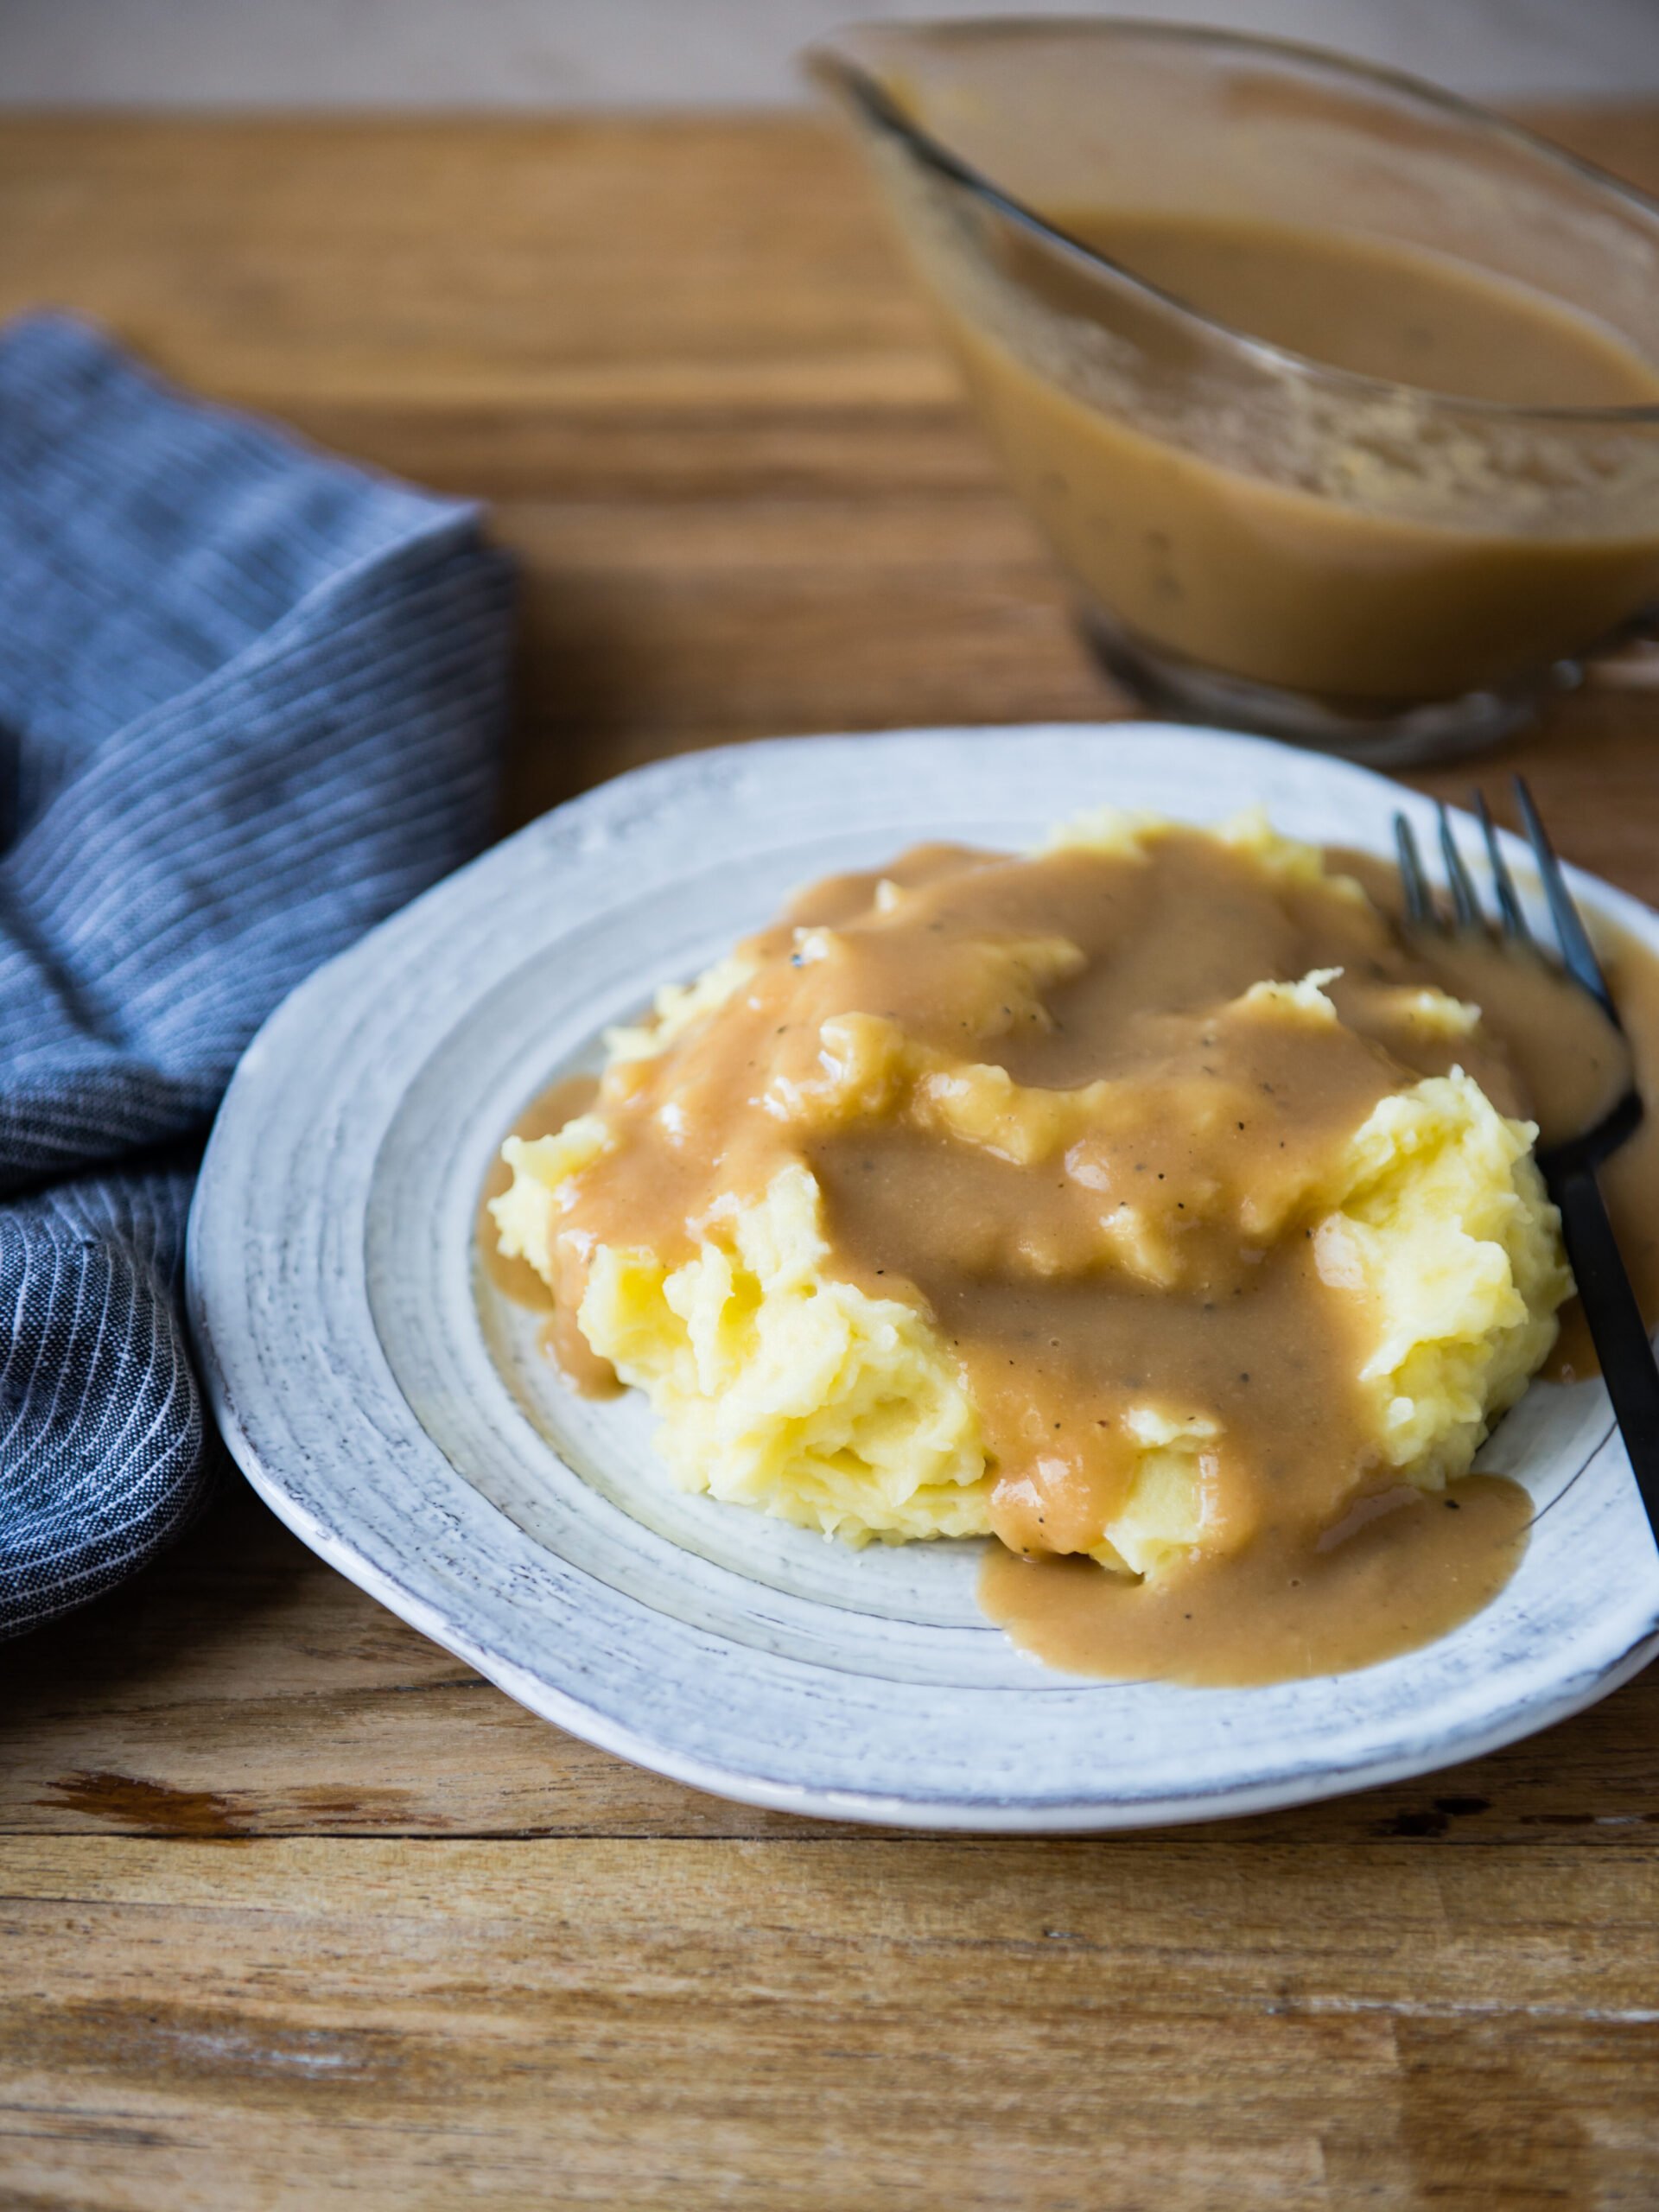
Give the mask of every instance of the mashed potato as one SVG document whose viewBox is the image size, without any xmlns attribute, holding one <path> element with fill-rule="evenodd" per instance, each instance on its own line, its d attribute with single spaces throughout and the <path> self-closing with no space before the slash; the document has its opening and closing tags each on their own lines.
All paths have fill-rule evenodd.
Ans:
<svg viewBox="0 0 1659 2212">
<path fill-rule="evenodd" d="M 902 1124 L 915 1141 L 984 1155 L 997 1174 L 1063 1162 L 1074 1182 L 1089 1183 L 1093 1135 L 1147 1096 L 1152 1076 L 1046 1087 L 1020 1083 L 990 1058 L 960 1056 L 876 1008 L 826 1018 L 795 1074 L 775 1069 L 756 1101 L 785 1136 L 763 1181 L 715 1193 L 672 1250 L 579 1227 L 602 1166 L 621 1146 L 622 1109 L 664 1055 L 696 1052 L 776 955 L 742 947 L 691 986 L 661 993 L 653 1021 L 610 1036 L 610 1066 L 595 1109 L 548 1138 L 506 1142 L 513 1183 L 493 1206 L 503 1253 L 527 1260 L 563 1295 L 576 1287 L 581 1333 L 656 1409 L 663 1459 L 677 1484 L 859 1544 L 989 1533 L 998 1463 L 973 1375 L 913 1283 L 882 1296 L 838 1255 L 809 1153 L 822 1133 Z M 1556 1309 L 1570 1289 L 1554 1217 L 1531 1154 L 1533 1128 L 1503 1113 L 1461 1065 L 1417 1076 L 1392 1064 L 1386 1090 L 1339 1141 L 1299 1149 L 1287 1140 L 1237 1182 L 1198 1173 L 1161 1211 L 1102 1198 L 1084 1267 L 1140 1291 L 1197 1298 L 1197 1238 L 1219 1224 L 1243 1239 L 1306 1238 L 1320 1281 L 1352 1319 L 1353 1395 L 1371 1467 L 1431 1490 L 1465 1471 L 1492 1421 L 1517 1397 L 1554 1342 Z M 1115 1410 L 1118 1475 L 1097 1522 L 1045 1540 L 1145 1575 L 1177 1554 L 1243 1542 L 1255 1524 L 1250 1513 L 1217 1510 L 1217 1478 L 1234 1416 L 1147 1374 Z M 1047 1005 L 1087 964 L 1068 941 L 1004 935 L 982 966 L 996 976 L 995 1020 L 1055 1027 Z M 1279 893 L 1363 907 L 1355 928 L 1373 926 L 1364 893 L 1252 816 L 1213 836 Z M 1376 1033 L 1468 1057 L 1478 1011 L 1407 976 L 1379 984 L 1368 1011 Z M 1224 1018 L 1331 1034 L 1363 1056 L 1332 996 L 1338 970 L 1321 970 L 1260 981 L 1225 1001 Z M 1159 821 L 1103 810 L 1057 834 L 1047 852 L 1097 854 L 1132 869 L 1173 832 Z M 1179 1117 L 1216 1090 L 1148 1061 Z M 787 960 L 798 971 L 833 949 L 835 926 L 796 928 Z M 920 893 L 884 880 L 868 902 L 877 929 Z M 1058 1275 L 1077 1264 L 1028 1240 L 1012 1266 Z"/>
</svg>

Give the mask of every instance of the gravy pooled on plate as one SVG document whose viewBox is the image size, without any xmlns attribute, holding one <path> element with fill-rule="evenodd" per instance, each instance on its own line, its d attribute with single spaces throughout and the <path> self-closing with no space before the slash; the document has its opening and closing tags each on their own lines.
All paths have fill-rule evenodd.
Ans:
<svg viewBox="0 0 1659 2212">
<path fill-rule="evenodd" d="M 601 1362 L 652 1396 L 668 1469 L 683 1484 L 857 1541 L 995 1533 L 982 1585 L 988 1611 L 1034 1650 L 1084 1670 L 1240 1682 L 1354 1667 L 1429 1640 L 1488 1600 L 1519 1558 L 1529 1508 L 1518 1487 L 1465 1471 L 1484 1433 L 1548 1354 L 1569 1280 L 1531 1152 L 1526 1058 L 1456 995 L 1356 883 L 1251 819 L 1209 834 L 1105 813 L 1024 857 L 934 845 L 803 892 L 782 918 L 690 987 L 662 993 L 655 1021 L 617 1033 L 593 1105 L 551 1134 L 508 1141 L 512 1185 L 491 1201 L 505 1253 L 530 1264 L 584 1346 L 580 1385 Z"/>
</svg>

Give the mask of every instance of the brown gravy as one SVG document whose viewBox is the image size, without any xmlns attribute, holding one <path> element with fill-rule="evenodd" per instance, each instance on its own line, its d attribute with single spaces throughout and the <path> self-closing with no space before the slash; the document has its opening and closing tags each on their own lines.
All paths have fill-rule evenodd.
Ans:
<svg viewBox="0 0 1659 2212">
<path fill-rule="evenodd" d="M 575 1325 L 573 1307 L 556 1303 L 551 1290 L 526 1261 L 502 1255 L 487 1205 L 507 1188 L 512 1177 L 497 1151 L 480 1192 L 474 1239 L 479 1267 L 493 1288 L 511 1303 L 546 1316 L 538 1334 L 538 1346 L 582 1395 L 603 1398 L 619 1395 L 621 1387 L 610 1363 L 595 1356 Z M 582 1075 L 563 1077 L 539 1094 L 506 1134 L 531 1140 L 553 1134 L 591 1106 L 600 1088 L 597 1077 Z"/>
<path fill-rule="evenodd" d="M 1263 870 L 1255 859 L 1178 830 L 1137 859 L 1065 849 L 1026 860 L 937 845 L 803 891 L 779 923 L 747 944 L 753 972 L 724 1007 L 656 1058 L 613 1066 L 599 1095 L 619 1141 L 581 1177 L 560 1240 L 556 1320 L 575 1313 L 594 1242 L 643 1245 L 677 1265 L 726 1193 L 757 1198 L 782 1166 L 804 1160 L 822 1188 L 833 1274 L 928 1311 L 948 1342 L 978 1412 L 992 1467 L 985 1606 L 1019 1643 L 1078 1671 L 1242 1684 L 1359 1666 L 1432 1640 L 1489 1601 L 1525 1545 L 1526 1494 L 1497 1478 L 1471 1478 L 1422 1500 L 1382 1463 L 1358 1381 L 1368 1313 L 1363 1297 L 1338 1295 L 1323 1269 L 1313 1198 L 1320 1169 L 1388 1094 L 1461 1065 L 1503 1111 L 1568 1121 L 1624 1083 L 1621 1042 L 1574 992 L 1490 950 L 1406 944 L 1382 910 L 1398 897 L 1392 869 L 1343 854 L 1380 903 Z M 1138 1464 L 1127 1420 L 1150 1394 L 1185 1418 L 1217 1421 L 1222 1440 L 1201 1461 L 1205 1538 L 1225 1546 L 1139 1586 L 1075 1557 L 1121 1510 Z M 1658 1220 L 1659 1141 L 1648 1131 L 1609 1178 L 1620 1230 L 1647 1295 L 1659 1289 Z M 1659 964 L 1624 946 L 1614 963 L 1643 1084 L 1659 1079 Z M 1488 1006 L 1474 1036 L 1426 1026 L 1417 1001 L 1429 982 Z M 1325 986 L 1341 1027 L 1254 985 L 1340 969 Z M 549 1345 L 582 1389 L 614 1381 L 570 1325 Z M 592 1103 L 593 1089 L 548 1093 L 518 1127 L 540 1135 Z M 521 1296 L 516 1269 L 486 1256 L 491 1280 Z"/>
<path fill-rule="evenodd" d="M 1068 1671 L 1119 1680 L 1162 1678 L 1195 1685 L 1240 1687 L 1361 1668 L 1428 1643 L 1485 1606 L 1510 1579 L 1525 1548 L 1531 1501 L 1522 1486 L 1501 1478 L 1470 1475 L 1428 1495 L 1403 1485 L 1366 1502 L 1383 1509 L 1321 1549 L 1274 1535 L 1236 1559 L 1205 1561 L 1176 1578 L 1133 1583 L 1077 1558 L 1028 1559 L 999 1546 L 988 1547 L 979 1582 L 982 1608 L 1026 1649 Z"/>
<path fill-rule="evenodd" d="M 1064 212 L 1054 219 L 1068 233 L 1217 321 L 1331 367 L 1450 396 L 1530 407 L 1615 407 L 1651 403 L 1659 394 L 1659 376 L 1614 331 L 1547 296 L 1462 261 L 1383 238 L 1206 215 L 1084 210 Z"/>
<path fill-rule="evenodd" d="M 1637 1087 L 1647 1106 L 1645 1116 L 1632 1136 L 1597 1172 L 1624 1262 L 1649 1330 L 1659 1321 L 1659 959 L 1633 939 L 1610 930 L 1598 944 L 1635 1061 Z M 1563 1312 L 1561 1333 L 1547 1374 L 1563 1381 L 1598 1373 L 1599 1369 L 1580 1304 L 1575 1299 Z"/>
<path fill-rule="evenodd" d="M 1567 988 L 1497 946 L 1463 941 L 1434 945 L 1428 956 L 1445 989 L 1489 1008 L 1488 1020 L 1502 1032 L 1509 1058 L 1520 1074 L 1522 1096 L 1516 1103 L 1540 1124 L 1540 1144 L 1547 1145 L 1592 1126 L 1621 1097 L 1631 1075 L 1649 1109 L 1635 1133 L 1599 1171 L 1599 1182 L 1639 1306 L 1650 1328 L 1659 1320 L 1659 962 L 1643 945 L 1614 929 L 1599 931 L 1599 950 L 1625 1028 L 1621 1038 L 1584 994 Z M 1541 1373 L 1546 1379 L 1567 1382 L 1599 1372 L 1580 1304 L 1575 1297 L 1560 1311 L 1560 1336 Z M 1372 855 L 1342 850 L 1326 857 L 1362 882 L 1375 902 L 1396 920 L 1403 908 L 1395 869 Z"/>
<path fill-rule="evenodd" d="M 1617 497 L 1620 471 L 1582 473 L 1551 446 L 1548 460 L 1482 446 L 1474 429 L 1431 438 L 1413 418 L 1411 399 L 1333 400 L 1319 419 L 1289 403 L 1255 416 L 1213 391 L 1187 334 L 1121 302 L 1120 363 L 1109 371 L 1054 334 L 1089 328 L 1099 315 L 1096 279 L 1018 242 L 1008 247 L 1009 302 L 944 302 L 948 329 L 985 424 L 1024 500 L 1093 601 L 1151 647 L 1261 683 L 1332 699 L 1403 704 L 1513 681 L 1601 640 L 1659 588 L 1659 529 L 1650 497 Z M 1192 216 L 1059 207 L 1044 211 L 1063 231 L 1221 322 L 1327 365 L 1470 399 L 1567 407 L 1659 404 L 1659 366 L 1578 310 L 1460 260 L 1356 233 Z M 1055 362 L 1031 351 L 1039 326 Z M 1034 321 L 1025 300 L 1053 312 Z"/>
</svg>

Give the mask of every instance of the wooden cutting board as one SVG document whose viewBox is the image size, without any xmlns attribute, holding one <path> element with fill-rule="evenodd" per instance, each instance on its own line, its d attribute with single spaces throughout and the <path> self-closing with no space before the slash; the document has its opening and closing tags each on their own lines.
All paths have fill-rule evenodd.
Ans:
<svg viewBox="0 0 1659 2212">
<path fill-rule="evenodd" d="M 1057 1843 L 944 1841 L 811 1826 L 708 1800 L 622 1765 L 531 1718 L 314 1560 L 232 1478 L 198 1532 L 126 1593 L 6 1651 L 0 1681 L 0 1889 L 8 1948 L 0 2019 L 0 2204 L 160 2208 L 543 2205 L 974 2208 L 1645 2208 L 1659 2201 L 1659 1671 L 1551 1733 L 1457 1772 L 1294 1814 L 1142 1837 Z M 1057 575 L 995 476 L 845 150 L 807 120 L 44 120 L 0 121 L 0 314 L 46 300 L 100 315 L 167 371 L 391 468 L 485 499 L 525 566 L 522 706 L 507 782 L 508 823 L 641 760 L 750 734 L 1122 713 L 1074 640 Z M 1522 760 L 1572 857 L 1659 899 L 1659 687 L 1638 656 L 1560 705 L 1530 743 L 1481 766 L 1489 785 Z M 1555 116 L 1559 136 L 1659 188 L 1659 109 Z"/>
</svg>

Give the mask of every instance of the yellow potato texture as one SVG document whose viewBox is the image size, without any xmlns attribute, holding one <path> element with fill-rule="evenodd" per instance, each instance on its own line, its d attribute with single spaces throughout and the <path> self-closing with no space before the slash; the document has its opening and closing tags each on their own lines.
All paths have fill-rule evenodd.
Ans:
<svg viewBox="0 0 1659 2212">
<path fill-rule="evenodd" d="M 975 1408 L 947 1345 L 927 1313 L 901 1298 L 878 1298 L 835 1275 L 817 1181 L 804 1161 L 784 1167 L 762 1193 L 718 1210 L 691 1258 L 671 1268 L 650 1250 L 601 1245 L 592 1255 L 576 1321 L 589 1344 L 652 1402 L 663 1461 L 677 1484 L 856 1544 L 988 1534 L 991 1474 Z M 1554 1342 L 1557 1308 L 1571 1291 L 1555 1217 L 1532 1155 L 1533 1127 L 1503 1116 L 1469 1077 L 1454 1070 L 1384 1096 L 1301 1202 L 1332 1295 L 1358 1293 L 1371 1319 L 1360 1381 L 1380 1465 L 1429 1490 L 1465 1471 L 1494 1421 L 1518 1397 Z M 1218 1433 L 1213 1422 L 1162 1403 L 1154 1385 L 1127 1422 L 1138 1453 L 1135 1480 L 1090 1550 L 1105 1566 L 1143 1574 L 1203 1541 L 1198 1463 Z M 493 1204 L 502 1250 L 553 1278 L 552 1247 L 570 1192 L 612 1140 L 601 1111 L 537 1141 L 507 1140 L 512 1187 Z M 742 987 L 747 969 L 734 955 L 691 985 L 661 993 L 652 1022 L 610 1036 L 613 1065 L 658 1054 Z M 1214 833 L 1270 867 L 1308 881 L 1325 873 L 1319 853 L 1279 837 L 1255 815 Z M 1160 822 L 1103 810 L 1056 833 L 1053 842 L 1122 854 L 1160 834 Z M 1337 1019 L 1316 976 L 1256 988 L 1294 996 L 1313 1020 Z M 1423 1017 L 1455 1034 L 1475 1011 L 1428 992 Z"/>
</svg>

